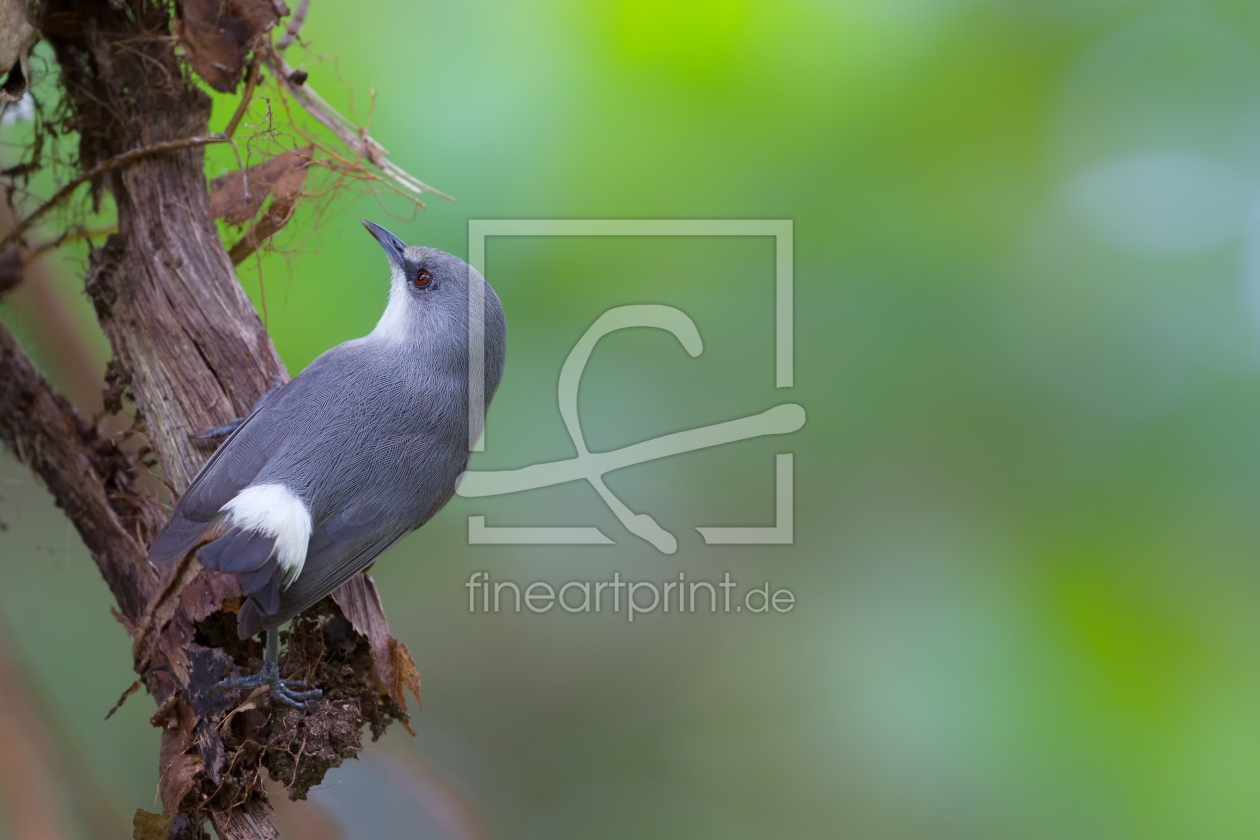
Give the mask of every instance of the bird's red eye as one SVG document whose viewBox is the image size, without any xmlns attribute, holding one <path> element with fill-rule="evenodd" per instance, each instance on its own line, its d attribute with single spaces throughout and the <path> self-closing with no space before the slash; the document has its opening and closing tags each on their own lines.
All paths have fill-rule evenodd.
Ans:
<svg viewBox="0 0 1260 840">
<path fill-rule="evenodd" d="M 430 283 L 431 277 L 428 271 L 424 269 L 420 269 L 415 277 L 414 282 L 417 287 L 425 287 Z"/>
</svg>

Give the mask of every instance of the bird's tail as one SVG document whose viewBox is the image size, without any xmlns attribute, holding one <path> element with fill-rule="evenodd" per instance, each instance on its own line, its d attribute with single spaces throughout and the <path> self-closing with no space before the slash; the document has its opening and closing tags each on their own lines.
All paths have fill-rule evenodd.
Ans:
<svg viewBox="0 0 1260 840">
<path fill-rule="evenodd" d="M 191 520 L 176 512 L 150 547 L 148 558 L 150 562 L 161 563 L 180 558 L 192 549 L 210 527 L 212 522 Z"/>
<path fill-rule="evenodd" d="M 197 553 L 198 560 L 205 566 L 218 571 L 236 574 L 244 592 L 268 612 L 275 612 L 279 607 L 281 573 L 275 555 L 275 538 L 247 529 L 233 528 L 222 536 L 199 549 Z"/>
</svg>

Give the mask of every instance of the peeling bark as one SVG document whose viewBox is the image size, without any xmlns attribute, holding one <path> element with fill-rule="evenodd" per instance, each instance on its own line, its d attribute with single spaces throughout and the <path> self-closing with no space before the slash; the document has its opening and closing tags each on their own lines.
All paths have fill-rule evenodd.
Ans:
<svg viewBox="0 0 1260 840">
<path fill-rule="evenodd" d="M 202 840 L 207 820 L 227 840 L 277 837 L 275 818 L 264 789 L 264 773 L 299 800 L 332 767 L 360 751 L 363 726 L 378 738 L 393 720 L 407 721 L 403 686 L 419 691 L 419 678 L 405 647 L 392 638 L 370 578 L 357 579 L 294 620 L 281 666 L 286 676 L 302 674 L 325 691 L 307 710 L 273 708 L 264 689 L 246 697 L 212 690 L 223 678 L 257 668 L 262 646 L 235 636 L 241 592 L 235 577 L 200 568 L 193 556 L 160 571 L 147 563 L 146 550 L 167 516 L 141 478 L 150 464 L 118 448 L 51 388 L 0 324 L 0 440 L 43 479 L 84 540 L 118 604 L 117 617 L 133 640 L 137 671 L 159 707 L 151 722 L 162 729 L 159 790 L 163 813 L 136 812 L 135 837 Z M 38 25 L 57 55 L 70 126 L 79 133 L 82 172 L 136 148 L 153 150 L 101 171 L 92 188 L 111 192 L 118 210 L 118 232 L 92 251 L 85 286 L 114 354 L 107 373 L 106 409 L 119 411 L 124 394 L 136 403 L 136 427 L 175 494 L 187 487 L 212 448 L 190 440 L 188 434 L 246 414 L 261 393 L 288 373 L 242 288 L 212 219 L 201 145 L 177 142 L 206 134 L 211 105 L 175 52 L 169 4 L 140 0 L 47 0 L 38 5 Z M 290 214 L 304 168 L 292 170 L 289 187 L 275 186 L 271 216 Z"/>
</svg>

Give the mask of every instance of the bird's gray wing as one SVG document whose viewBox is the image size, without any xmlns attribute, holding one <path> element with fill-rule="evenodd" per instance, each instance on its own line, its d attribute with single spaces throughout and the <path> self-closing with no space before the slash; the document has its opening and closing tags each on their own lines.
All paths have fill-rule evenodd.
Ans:
<svg viewBox="0 0 1260 840">
<path fill-rule="evenodd" d="M 314 528 L 301 575 L 287 588 L 281 591 L 277 609 L 254 598 L 244 604 L 238 618 L 238 632 L 242 638 L 247 638 L 267 628 L 277 626 L 321 599 L 362 570 L 411 530 L 404 518 L 374 502 L 361 502 L 329 516 Z M 273 581 L 250 581 L 266 593 Z"/>
<path fill-rule="evenodd" d="M 229 436 L 204 465 L 177 503 L 171 519 L 150 548 L 149 561 L 157 563 L 181 557 L 195 544 L 224 505 L 252 481 L 292 430 L 285 424 L 266 422 L 266 418 L 275 412 L 294 389 L 291 383 L 274 394 L 260 406 Z"/>
</svg>

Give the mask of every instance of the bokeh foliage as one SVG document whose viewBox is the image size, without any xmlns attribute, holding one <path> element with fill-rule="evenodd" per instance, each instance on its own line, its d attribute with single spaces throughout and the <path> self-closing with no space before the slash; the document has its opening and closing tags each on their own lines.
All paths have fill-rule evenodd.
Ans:
<svg viewBox="0 0 1260 840">
<path fill-rule="evenodd" d="M 313 220 L 299 214 L 286 248 L 261 260 L 271 333 L 294 373 L 329 346 L 368 332 L 385 303 L 385 262 L 356 219 L 382 221 L 404 239 L 466 255 L 468 218 L 793 218 L 796 227 L 796 388 L 773 389 L 772 252 L 768 241 L 491 240 L 486 269 L 509 314 L 509 363 L 475 468 L 518 466 L 572 455 L 555 403 L 556 374 L 573 341 L 606 307 L 628 303 L 671 303 L 695 318 L 707 347 L 692 361 L 665 335 L 635 330 L 600 344 L 582 387 L 582 422 L 594 450 L 756 412 L 788 399 L 805 405 L 809 423 L 791 439 L 754 441 L 632 468 L 608 481 L 631 506 L 654 514 L 681 539 L 678 555 L 663 557 L 624 532 L 587 486 L 575 484 L 498 500 L 460 500 L 376 566 L 389 617 L 423 672 L 426 695 L 414 746 L 391 734 L 386 750 L 423 750 L 504 837 L 1246 838 L 1260 831 L 1260 674 L 1257 670 L 1260 470 L 1260 12 L 1246 2 L 936 0 L 484 3 L 315 4 L 307 24 L 310 82 L 337 106 L 365 118 L 373 88 L 372 131 L 407 169 L 457 197 L 402 223 L 403 202 L 365 198 Z M 1 612 L 55 709 L 120 802 L 148 801 L 156 739 L 140 701 L 99 722 L 128 680 L 127 648 L 90 561 L 32 479 L 4 462 Z M 670 579 L 678 572 L 791 587 L 799 605 L 789 616 L 681 616 L 469 615 L 464 581 L 476 570 L 497 580 Z M 693 525 L 769 522 L 773 453 L 796 452 L 796 545 L 772 548 L 705 548 Z M 408 805 L 380 794 L 368 760 L 320 795 L 353 837 L 409 837 Z M 609 548 L 468 547 L 465 517 L 481 513 L 495 524 L 596 524 L 619 543 Z M 58 256 L 66 295 L 89 332 L 92 319 L 78 289 L 83 253 Z M 242 283 L 258 300 L 260 275 L 252 261 L 241 266 Z M 209 174 L 233 164 L 220 148 Z"/>
</svg>

